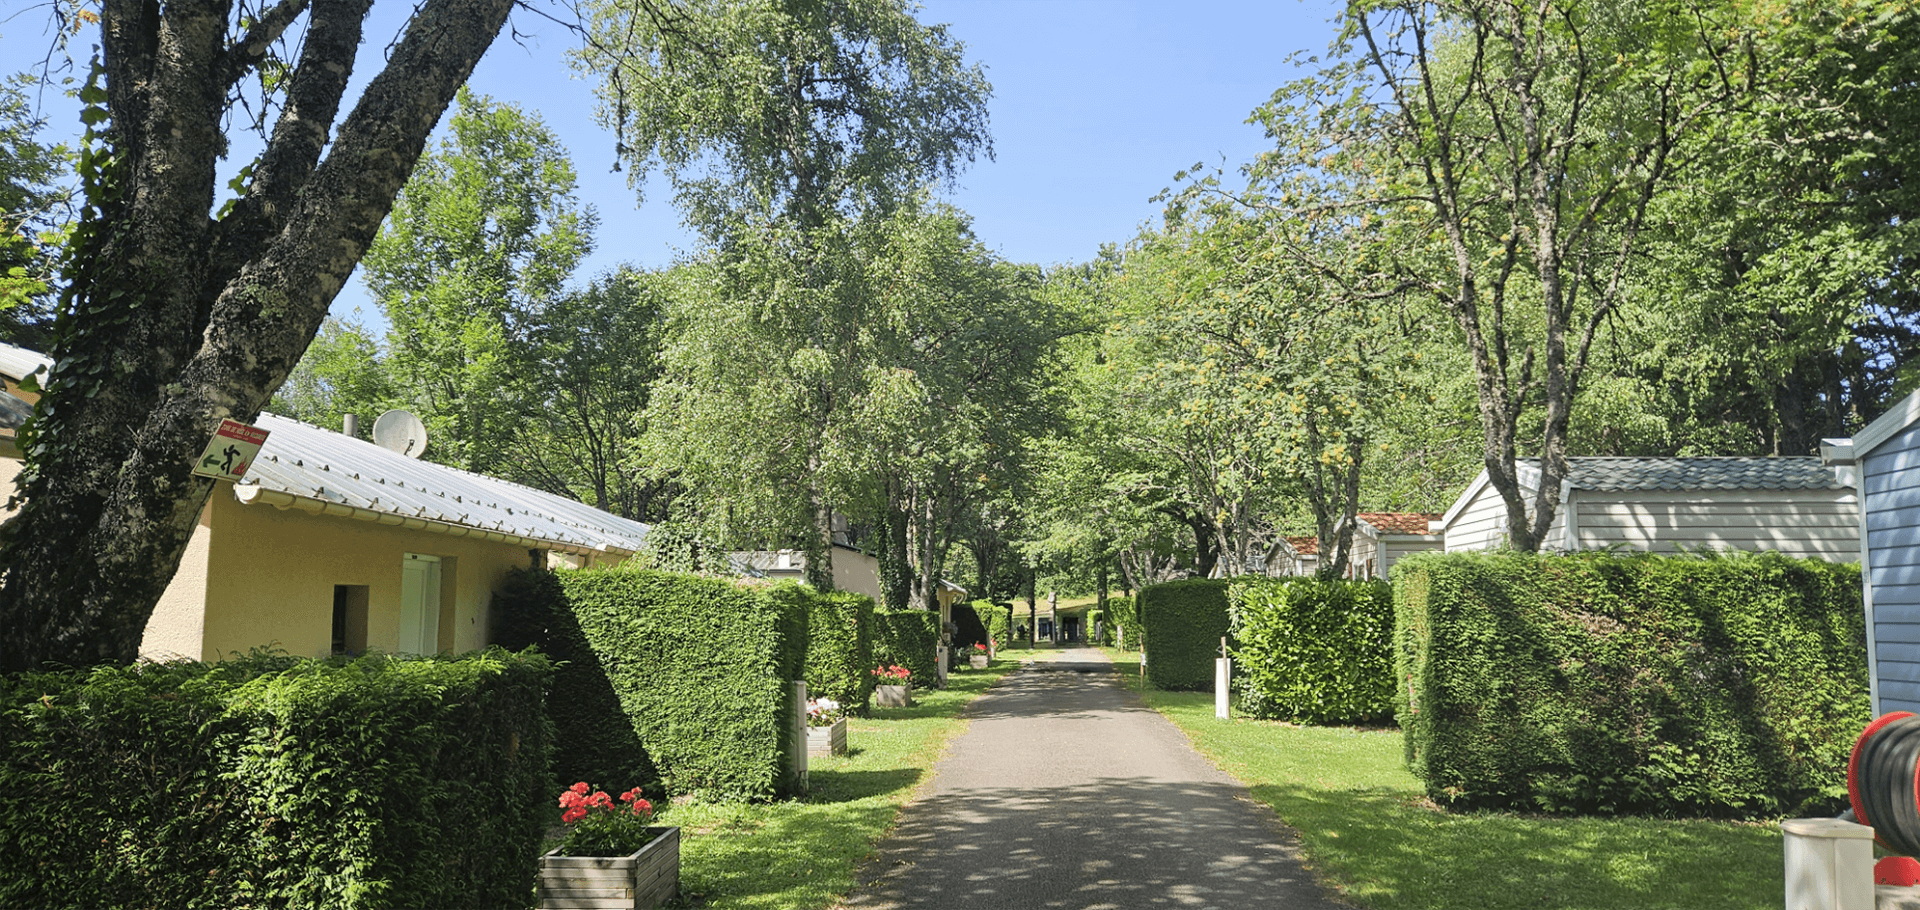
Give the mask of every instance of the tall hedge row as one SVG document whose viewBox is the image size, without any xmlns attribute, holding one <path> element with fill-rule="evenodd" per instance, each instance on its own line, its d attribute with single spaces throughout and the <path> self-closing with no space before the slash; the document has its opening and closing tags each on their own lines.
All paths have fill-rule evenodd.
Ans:
<svg viewBox="0 0 1920 910">
<path fill-rule="evenodd" d="M 810 695 L 830 697 L 847 709 L 865 715 L 876 680 L 870 672 L 874 667 L 875 604 L 869 596 L 854 593 L 838 592 L 826 594 L 812 593 L 809 599 L 809 642 L 805 670 L 805 679 Z"/>
<path fill-rule="evenodd" d="M 1115 627 L 1115 643 L 1126 648 L 1137 650 L 1141 648 L 1145 636 L 1138 618 L 1137 603 L 1135 597 L 1111 596 L 1107 599 L 1106 620 Z"/>
<path fill-rule="evenodd" d="M 195 662 L 0 677 L 0 907 L 363 908 L 531 906 L 539 842 L 552 817 L 540 808 L 553 793 L 547 758 L 553 735 L 542 708 L 550 665 L 544 657 L 493 651 L 458 658 L 306 660 L 264 654 L 215 665 Z"/>
<path fill-rule="evenodd" d="M 940 636 L 940 618 L 937 612 L 908 610 L 878 612 L 877 636 L 875 642 L 875 665 L 898 665 L 908 668 L 915 686 L 932 689 L 938 682 L 937 653 Z"/>
<path fill-rule="evenodd" d="M 556 662 L 547 710 L 559 734 L 553 756 L 555 783 L 563 787 L 580 780 L 621 790 L 638 785 L 659 796 L 663 791 L 660 775 L 627 714 L 599 652 L 590 644 L 579 619 L 570 608 L 558 575 L 544 570 L 514 569 L 496 589 L 491 606 L 492 636 L 504 647 L 517 650 L 535 645 Z"/>
<path fill-rule="evenodd" d="M 810 591 L 792 582 L 756 589 L 707 577 L 643 570 L 571 570 L 555 572 L 567 607 L 620 706 L 624 720 L 657 767 L 669 794 L 697 793 L 724 798 L 760 798 L 788 792 L 796 785 L 795 756 L 806 744 L 794 741 L 792 681 L 804 678 Z M 622 781 L 593 781 L 602 785 L 625 786 Z M 563 746 L 570 730 L 562 724 Z"/>
<path fill-rule="evenodd" d="M 986 644 L 991 636 L 987 624 L 987 617 L 968 603 L 955 603 L 950 611 L 951 619 L 955 626 L 952 643 L 954 651 L 964 660 L 964 654 L 970 652 L 974 644 Z"/>
<path fill-rule="evenodd" d="M 1446 804 L 1562 811 L 1765 817 L 1810 809 L 1844 794 L 1844 774 L 1852 739 L 1870 718 L 1858 567 L 1765 554 L 1703 559 L 1595 553 L 1555 556 L 1498 553 L 1409 557 L 1395 569 L 1397 697 L 1410 765 L 1435 800 Z"/>
<path fill-rule="evenodd" d="M 1218 579 L 1193 579 L 1148 586 L 1140 590 L 1137 606 L 1141 626 L 1145 629 L 1145 652 L 1148 681 L 1162 690 L 1205 690 L 1213 687 L 1214 663 L 1222 637 L 1230 634 L 1226 593 L 1228 582 Z"/>
<path fill-rule="evenodd" d="M 1010 646 L 1012 638 L 1011 606 L 1003 603 L 995 603 L 985 600 L 976 600 L 971 603 L 971 607 L 984 625 L 996 651 L 1005 650 Z"/>
<path fill-rule="evenodd" d="M 1234 579 L 1227 594 L 1234 647 L 1234 687 L 1240 709 L 1251 716 L 1324 724 L 1362 723 L 1389 718 L 1394 711 L 1394 606 L 1390 587 L 1385 581 L 1247 576 Z"/>
</svg>

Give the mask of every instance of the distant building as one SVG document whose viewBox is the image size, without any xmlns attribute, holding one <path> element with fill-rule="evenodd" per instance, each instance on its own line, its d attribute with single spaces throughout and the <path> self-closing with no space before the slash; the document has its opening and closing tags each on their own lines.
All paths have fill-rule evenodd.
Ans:
<svg viewBox="0 0 1920 910">
<path fill-rule="evenodd" d="M 1856 558 L 1859 539 L 1859 505 L 1854 491 L 1815 457 L 1702 457 L 1696 458 L 1570 457 L 1569 474 L 1561 485 L 1556 510 L 1542 549 L 1557 551 L 1618 547 L 1655 552 L 1694 550 L 1773 550 L 1792 556 L 1844 561 Z M 1430 531 L 1443 535 L 1447 552 L 1491 549 L 1505 546 L 1510 538 L 1505 506 L 1484 470 L 1441 518 L 1431 522 Z M 1538 459 L 1524 459 L 1517 465 L 1522 493 L 1531 501 L 1540 482 Z"/>
</svg>

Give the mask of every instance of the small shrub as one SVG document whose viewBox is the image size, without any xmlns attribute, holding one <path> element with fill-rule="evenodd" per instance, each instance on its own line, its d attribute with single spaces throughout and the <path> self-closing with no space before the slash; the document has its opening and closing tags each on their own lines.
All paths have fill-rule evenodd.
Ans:
<svg viewBox="0 0 1920 910">
<path fill-rule="evenodd" d="M 1390 586 L 1384 581 L 1246 576 L 1232 580 L 1228 593 L 1234 651 L 1234 687 L 1241 710 L 1254 717 L 1292 720 L 1315 724 L 1355 724 L 1390 718 L 1394 708 L 1393 605 Z"/>
<path fill-rule="evenodd" d="M 1114 626 L 1114 636 L 1117 644 L 1130 649 L 1139 650 L 1144 642 L 1144 631 L 1138 619 L 1137 600 L 1133 597 L 1113 597 L 1109 596 L 1105 611 L 1108 619 Z"/>
<path fill-rule="evenodd" d="M 1148 586 L 1140 591 L 1138 607 L 1142 627 L 1146 630 L 1146 660 L 1148 681 L 1162 690 L 1210 690 L 1214 683 L 1214 659 L 1219 656 L 1220 640 L 1229 634 L 1225 579 L 1193 579 Z"/>
<path fill-rule="evenodd" d="M 957 654 L 969 651 L 974 643 L 987 643 L 990 637 L 985 617 L 970 604 L 956 603 L 951 610 L 952 621 L 956 628 L 952 641 L 952 647 Z"/>
<path fill-rule="evenodd" d="M 995 603 L 984 600 L 978 600 L 971 603 L 972 610 L 978 615 L 986 629 L 989 637 L 994 643 L 996 650 L 1003 650 L 1010 646 L 1012 639 L 1011 605 L 1002 603 Z"/>
</svg>

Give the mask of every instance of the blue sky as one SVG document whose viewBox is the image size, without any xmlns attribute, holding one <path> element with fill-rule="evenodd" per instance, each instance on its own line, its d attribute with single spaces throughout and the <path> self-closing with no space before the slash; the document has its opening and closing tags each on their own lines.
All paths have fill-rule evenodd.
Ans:
<svg viewBox="0 0 1920 910">
<path fill-rule="evenodd" d="M 1047 264 L 1085 261 L 1104 244 L 1125 242 L 1159 213 L 1149 198 L 1171 183 L 1173 174 L 1198 162 L 1234 166 L 1249 159 L 1265 145 L 1260 132 L 1243 121 L 1279 85 L 1302 74 L 1287 60 L 1294 52 L 1321 53 L 1331 36 L 1335 0 L 1128 2 L 1121 0 L 925 0 L 921 21 L 946 23 L 992 81 L 991 122 L 996 158 L 976 162 L 947 197 L 974 217 L 979 239 L 1009 260 Z M 644 267 L 664 266 L 693 244 L 659 183 L 650 186 L 645 206 L 637 206 L 623 174 L 611 173 L 613 141 L 593 120 L 593 84 L 573 78 L 564 61 L 571 36 L 557 25 L 521 9 L 511 21 L 518 40 L 504 35 L 486 55 L 470 84 L 481 93 L 537 111 L 571 152 L 580 175 L 580 198 L 594 205 L 602 219 L 595 254 L 579 272 L 582 279 L 625 262 Z M 0 18 L 0 58 L 22 62 L 38 58 L 46 7 L 37 5 Z M 381 0 L 370 36 L 391 35 L 409 4 Z M 337 314 L 376 311 L 356 279 L 333 307 Z M 358 76 L 376 69 L 386 37 L 373 37 L 363 47 Z"/>
</svg>

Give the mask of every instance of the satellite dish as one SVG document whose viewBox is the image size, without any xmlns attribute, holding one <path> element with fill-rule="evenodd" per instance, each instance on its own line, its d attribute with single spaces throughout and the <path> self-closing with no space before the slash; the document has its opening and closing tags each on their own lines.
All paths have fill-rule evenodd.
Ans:
<svg viewBox="0 0 1920 910">
<path fill-rule="evenodd" d="M 411 458 L 420 458 L 427 446 L 427 433 L 423 422 L 410 411 L 396 409 L 385 412 L 376 419 L 372 432 L 374 444 Z"/>
</svg>

